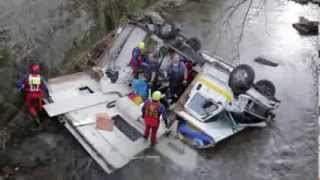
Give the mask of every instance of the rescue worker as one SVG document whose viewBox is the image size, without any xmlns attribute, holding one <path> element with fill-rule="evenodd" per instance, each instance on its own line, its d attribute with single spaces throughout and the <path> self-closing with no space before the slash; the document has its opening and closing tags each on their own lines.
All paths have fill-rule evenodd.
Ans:
<svg viewBox="0 0 320 180">
<path fill-rule="evenodd" d="M 38 115 L 39 112 L 43 110 L 43 105 L 42 101 L 44 97 L 44 90 L 47 94 L 48 93 L 48 89 L 47 88 L 43 82 L 42 76 L 40 74 L 40 67 L 38 64 L 34 64 L 31 68 L 31 73 L 30 71 L 29 75 L 25 76 L 20 80 L 18 82 L 18 88 L 23 91 L 24 95 L 24 99 L 28 109 L 32 116 L 35 120 L 38 125 L 40 125 L 40 121 Z"/>
<path fill-rule="evenodd" d="M 181 60 L 180 62 L 180 57 L 177 53 L 173 53 L 175 54 L 171 55 L 171 61 L 166 70 L 168 79 L 169 81 L 169 87 L 171 96 L 173 101 L 175 101 L 180 97 L 184 90 L 185 85 L 186 87 L 188 75 L 188 71 L 185 65 Z"/>
<path fill-rule="evenodd" d="M 187 78 L 187 82 L 188 84 L 191 83 L 194 78 L 193 67 L 193 62 L 190 60 L 184 57 L 183 57 L 179 60 L 181 61 L 185 64 L 187 71 L 187 75 L 188 73 Z"/>
<path fill-rule="evenodd" d="M 145 124 L 145 128 L 144 139 L 148 139 L 151 130 L 151 147 L 153 147 L 156 143 L 156 136 L 160 123 L 160 118 L 161 114 L 165 123 L 166 127 L 167 128 L 168 128 L 168 124 L 166 110 L 163 104 L 160 103 L 161 96 L 161 92 L 159 91 L 155 91 L 152 95 L 152 100 L 147 100 L 144 104 L 142 108 L 142 112 Z"/>
<path fill-rule="evenodd" d="M 155 53 L 153 52 L 149 52 L 147 61 L 146 62 L 143 66 L 144 70 L 145 77 L 148 82 L 149 88 L 153 89 L 151 90 L 154 91 L 155 91 L 156 85 L 158 78 L 158 74 L 160 63 L 159 65 L 158 59 Z"/>
<path fill-rule="evenodd" d="M 143 55 L 145 51 L 145 44 L 144 42 L 140 42 L 138 45 L 138 47 L 135 47 L 132 52 L 132 56 L 130 61 L 130 65 L 132 69 L 133 73 L 132 73 L 134 77 L 137 76 L 138 71 L 142 68 L 142 63 L 144 62 L 144 58 Z"/>
<path fill-rule="evenodd" d="M 140 96 L 145 100 L 148 98 L 148 85 L 145 77 L 144 74 L 140 73 L 138 73 L 136 77 L 132 80 L 132 87 L 135 93 L 136 94 Z"/>
</svg>

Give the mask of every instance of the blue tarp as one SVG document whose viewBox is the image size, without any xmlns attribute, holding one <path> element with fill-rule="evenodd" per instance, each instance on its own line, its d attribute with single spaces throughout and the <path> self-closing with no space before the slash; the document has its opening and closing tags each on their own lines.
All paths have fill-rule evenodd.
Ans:
<svg viewBox="0 0 320 180">
<path fill-rule="evenodd" d="M 181 120 L 178 125 L 178 131 L 182 134 L 191 139 L 195 142 L 197 142 L 197 145 L 208 145 L 213 143 L 214 142 L 212 138 L 205 134 L 196 130 L 189 128 L 186 121 L 182 120 Z M 200 144 L 198 143 L 199 141 L 200 143 Z"/>
<path fill-rule="evenodd" d="M 139 79 L 134 79 L 132 82 L 132 86 L 135 93 L 143 98 L 144 100 L 148 98 L 148 85 L 145 80 Z"/>
</svg>

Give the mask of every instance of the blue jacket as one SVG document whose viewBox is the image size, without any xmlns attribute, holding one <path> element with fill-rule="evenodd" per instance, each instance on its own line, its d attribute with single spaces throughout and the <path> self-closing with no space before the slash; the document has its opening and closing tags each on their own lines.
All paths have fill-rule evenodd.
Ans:
<svg viewBox="0 0 320 180">
<path fill-rule="evenodd" d="M 144 72 L 147 80 L 149 81 L 151 79 L 152 73 L 157 72 L 157 71 L 159 68 L 159 63 L 157 62 L 149 61 L 145 63 L 143 63 Z"/>
<path fill-rule="evenodd" d="M 187 69 L 184 63 L 180 61 L 179 62 L 177 65 L 172 64 L 172 63 L 168 65 L 167 70 L 166 69 L 169 79 L 169 81 L 174 82 L 182 82 L 184 78 L 184 76 L 187 71 Z"/>
<path fill-rule="evenodd" d="M 144 100 L 148 98 L 148 85 L 145 80 L 139 79 L 133 79 L 132 84 L 133 89 L 135 93 L 143 98 Z"/>
</svg>

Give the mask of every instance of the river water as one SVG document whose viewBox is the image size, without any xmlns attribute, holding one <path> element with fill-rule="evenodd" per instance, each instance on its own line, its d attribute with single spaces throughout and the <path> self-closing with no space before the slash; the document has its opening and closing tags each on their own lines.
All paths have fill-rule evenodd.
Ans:
<svg viewBox="0 0 320 180">
<path fill-rule="evenodd" d="M 203 48 L 222 57 L 226 60 L 235 64 L 244 63 L 251 65 L 256 70 L 256 81 L 265 78 L 273 81 L 277 88 L 277 96 L 281 101 L 281 105 L 275 121 L 268 127 L 264 129 L 249 129 L 221 143 L 211 150 L 200 152 L 197 162 L 197 168 L 190 172 L 176 167 L 169 162 L 161 165 L 149 163 L 142 169 L 134 168 L 134 163 L 119 172 L 115 172 L 114 176 L 120 179 L 130 179 L 129 177 L 136 179 L 197 179 L 230 180 L 241 179 L 246 180 L 257 179 L 261 180 L 304 179 L 315 179 L 318 175 L 318 140 L 317 102 L 318 103 L 316 66 L 319 61 L 317 51 L 318 36 L 301 37 L 291 25 L 298 21 L 299 16 L 304 16 L 313 20 L 320 20 L 320 8 L 315 5 L 304 6 L 286 0 L 248 1 L 244 2 L 231 0 L 210 0 L 212 1 L 192 2 L 167 14 L 171 19 L 182 26 L 182 32 L 189 36 L 194 36 L 202 40 Z M 264 56 L 278 63 L 279 67 L 271 67 L 255 63 L 253 59 L 259 56 Z"/>
<path fill-rule="evenodd" d="M 313 5 L 303 6 L 287 0 L 255 0 L 251 1 L 219 0 L 206 0 L 199 2 L 191 1 L 185 5 L 167 13 L 168 17 L 182 26 L 182 32 L 189 36 L 195 36 L 202 40 L 203 48 L 222 57 L 227 61 L 236 64 L 243 63 L 250 64 L 256 70 L 256 80 L 264 78 L 272 80 L 277 88 L 276 96 L 281 100 L 281 105 L 275 121 L 264 129 L 248 129 L 218 144 L 215 148 L 198 152 L 195 169 L 189 170 L 172 162 L 165 157 L 158 159 L 142 159 L 133 161 L 128 165 L 110 175 L 105 174 L 91 159 L 76 141 L 61 127 L 50 129 L 46 132 L 26 139 L 22 144 L 14 146 L 11 153 L 16 161 L 30 163 L 30 168 L 22 168 L 20 175 L 17 179 L 107 179 L 129 180 L 134 179 L 145 180 L 149 179 L 158 180 L 194 180 L 199 179 L 222 180 L 233 180 L 237 179 L 248 180 L 287 180 L 316 179 L 318 175 L 318 122 L 317 113 L 318 101 L 316 65 L 319 61 L 317 53 L 317 43 L 320 37 L 312 36 L 301 37 L 292 27 L 292 23 L 297 22 L 300 15 L 315 20 L 320 20 L 320 7 Z M 258 64 L 252 60 L 258 56 L 265 56 L 278 63 L 279 67 L 271 67 Z M 40 162 L 40 165 L 36 165 L 35 161 Z"/>
</svg>

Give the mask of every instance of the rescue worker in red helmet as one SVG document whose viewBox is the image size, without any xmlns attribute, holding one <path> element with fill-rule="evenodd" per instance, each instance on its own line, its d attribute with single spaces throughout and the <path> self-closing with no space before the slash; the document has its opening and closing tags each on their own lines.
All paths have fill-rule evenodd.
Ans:
<svg viewBox="0 0 320 180">
<path fill-rule="evenodd" d="M 159 127 L 160 123 L 160 118 L 161 114 L 165 124 L 167 129 L 169 127 L 168 124 L 166 110 L 163 104 L 160 103 L 161 96 L 161 92 L 159 91 L 155 91 L 152 95 L 152 100 L 147 100 L 144 104 L 142 109 L 143 119 L 144 117 L 145 127 L 144 138 L 148 140 L 150 132 L 151 130 L 151 146 L 153 147 L 156 143 L 156 139 L 157 131 Z"/>
<path fill-rule="evenodd" d="M 48 92 L 47 88 L 43 82 L 42 76 L 40 74 L 40 67 L 37 63 L 31 66 L 31 71 L 28 76 L 25 77 L 23 81 L 22 88 L 24 95 L 24 99 L 29 111 L 38 124 L 40 124 L 40 121 L 38 117 L 38 113 L 43 110 L 43 105 L 42 101 L 44 97 L 44 91 Z"/>
</svg>

